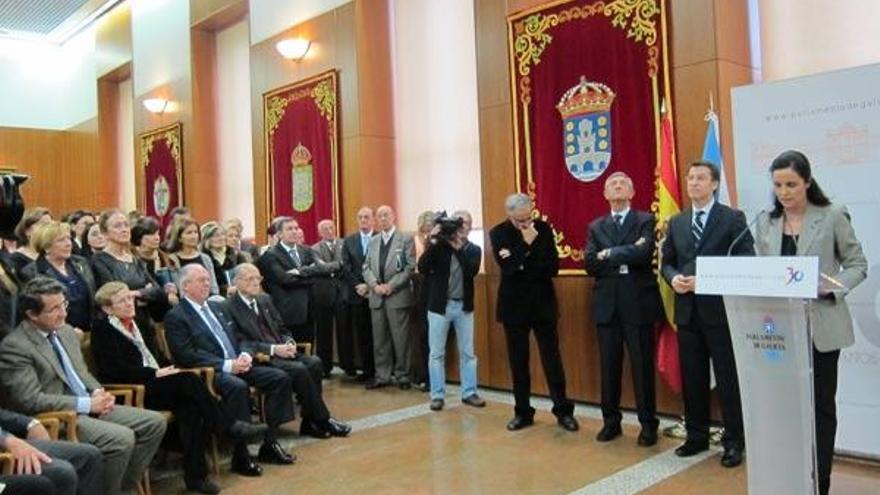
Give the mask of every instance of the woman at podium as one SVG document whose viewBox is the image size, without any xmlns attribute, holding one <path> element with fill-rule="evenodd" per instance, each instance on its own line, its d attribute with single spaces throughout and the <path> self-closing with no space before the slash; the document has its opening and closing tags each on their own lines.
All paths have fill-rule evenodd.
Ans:
<svg viewBox="0 0 880 495">
<path fill-rule="evenodd" d="M 868 264 L 850 221 L 850 216 L 845 206 L 831 203 L 812 176 L 810 164 L 806 156 L 799 151 L 789 150 L 776 157 L 769 168 L 775 197 L 773 210 L 767 215 L 761 215 L 756 224 L 755 246 L 758 255 L 771 256 L 818 256 L 820 269 L 819 298 L 811 307 L 809 316 L 813 330 L 813 353 L 816 439 L 819 494 L 828 494 L 837 423 L 836 410 L 836 393 L 840 350 L 854 343 L 853 323 L 844 296 L 866 278 Z"/>
</svg>

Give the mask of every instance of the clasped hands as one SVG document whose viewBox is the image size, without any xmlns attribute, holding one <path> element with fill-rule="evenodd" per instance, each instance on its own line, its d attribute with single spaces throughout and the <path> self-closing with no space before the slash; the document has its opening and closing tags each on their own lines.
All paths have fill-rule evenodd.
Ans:
<svg viewBox="0 0 880 495">
<path fill-rule="evenodd" d="M 248 372 L 252 367 L 253 362 L 253 358 L 249 354 L 242 352 L 236 359 L 232 360 L 232 373 L 237 375 L 238 374 L 242 374 Z"/>
<path fill-rule="evenodd" d="M 674 291 L 678 294 L 685 294 L 690 292 L 694 292 L 695 288 L 695 275 L 687 276 L 679 274 L 674 276 L 671 282 L 672 287 Z"/>
<path fill-rule="evenodd" d="M 89 413 L 101 417 L 112 412 L 115 406 L 115 397 L 111 394 L 102 388 L 98 388 L 93 391 L 90 398 L 90 408 Z"/>
<path fill-rule="evenodd" d="M 391 295 L 392 291 L 391 285 L 388 283 L 384 283 L 382 284 L 378 284 L 374 286 L 373 291 L 377 294 L 381 296 L 386 296 Z"/>
</svg>

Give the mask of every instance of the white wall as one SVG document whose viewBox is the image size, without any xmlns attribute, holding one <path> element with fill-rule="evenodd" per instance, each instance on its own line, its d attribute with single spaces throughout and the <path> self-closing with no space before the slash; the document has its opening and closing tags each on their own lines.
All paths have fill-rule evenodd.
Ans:
<svg viewBox="0 0 880 495">
<path fill-rule="evenodd" d="M 246 19 L 216 33 L 216 93 L 218 100 L 215 104 L 217 115 L 217 147 L 219 178 L 219 208 L 221 219 L 240 218 L 244 225 L 244 237 L 253 236 L 255 232 L 253 165 L 251 131 L 251 114 L 249 48 L 249 27 Z"/>
<path fill-rule="evenodd" d="M 251 37 L 251 43 L 256 44 L 289 28 L 347 3 L 352 0 L 250 0 L 249 9 Z"/>
<path fill-rule="evenodd" d="M 781 79 L 880 62 L 880 35 L 876 32 L 877 20 L 880 16 L 880 2 L 875 0 L 800 0 L 759 0 L 761 58 L 763 80 L 768 81 Z"/>
<path fill-rule="evenodd" d="M 97 116 L 97 91 L 93 53 L 94 49 L 94 29 L 86 29 L 62 46 L 36 41 L 0 40 L 0 94 L 4 95 L 0 107 L 0 126 L 52 129 L 66 129 Z"/>
<path fill-rule="evenodd" d="M 118 110 L 116 127 L 117 137 L 117 161 L 119 168 L 118 181 L 118 204 L 120 208 L 128 211 L 136 208 L 135 155 L 134 145 L 132 81 L 130 77 L 118 84 L 118 98 L 117 105 Z"/>
<path fill-rule="evenodd" d="M 191 61 L 189 0 L 132 0 L 131 6 L 132 12 L 133 90 L 135 97 L 142 95 L 159 86 L 181 78 L 188 79 L 191 72 Z"/>
<path fill-rule="evenodd" d="M 451 212 L 461 208 L 470 209 L 477 229 L 481 227 L 482 215 L 474 15 L 472 0 L 393 0 L 394 55 L 394 105 L 397 161 L 396 170 L 398 187 L 397 208 L 398 223 L 405 228 L 414 230 L 418 214 L 425 210 L 445 209 Z"/>
</svg>

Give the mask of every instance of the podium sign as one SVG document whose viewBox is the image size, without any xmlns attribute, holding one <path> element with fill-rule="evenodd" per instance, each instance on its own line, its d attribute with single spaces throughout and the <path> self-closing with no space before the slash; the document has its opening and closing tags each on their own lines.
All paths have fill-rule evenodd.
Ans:
<svg viewBox="0 0 880 495">
<path fill-rule="evenodd" d="M 819 280 L 818 257 L 729 257 L 697 257 L 696 274 L 696 294 L 803 298 L 816 298 Z"/>
<path fill-rule="evenodd" d="M 817 257 L 712 257 L 697 259 L 696 293 L 723 295 L 735 357 L 743 410 L 749 494 L 812 494 L 817 492 L 812 364 L 812 338 L 807 318 L 809 299 L 816 297 L 819 273 Z"/>
</svg>

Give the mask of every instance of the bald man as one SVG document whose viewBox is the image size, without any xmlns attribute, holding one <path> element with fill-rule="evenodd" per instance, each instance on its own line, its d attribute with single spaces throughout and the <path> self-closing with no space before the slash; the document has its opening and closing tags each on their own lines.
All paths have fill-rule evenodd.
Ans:
<svg viewBox="0 0 880 495">
<path fill-rule="evenodd" d="M 376 223 L 380 233 L 371 239 L 363 266 L 364 279 L 369 289 L 369 303 L 372 318 L 374 353 L 376 375 L 373 381 L 367 384 L 367 389 L 378 388 L 395 383 L 402 389 L 410 389 L 409 311 L 414 302 L 411 279 L 416 263 L 413 236 L 396 230 L 394 210 L 389 206 L 383 205 L 376 210 Z"/>
<path fill-rule="evenodd" d="M 343 277 L 347 292 L 346 301 L 350 332 L 347 340 L 339 345 L 339 354 L 340 364 L 347 376 L 356 377 L 356 381 L 369 382 L 374 378 L 375 370 L 373 351 L 371 312 L 368 304 L 369 288 L 363 278 L 363 266 L 370 242 L 374 234 L 374 211 L 368 207 L 361 207 L 357 214 L 358 231 L 346 237 L 343 242 L 342 253 Z M 355 342 L 360 355 L 362 375 L 357 375 L 353 347 Z"/>
<path fill-rule="evenodd" d="M 350 339 L 350 329 L 346 311 L 347 292 L 342 275 L 342 240 L 338 239 L 335 222 L 325 218 L 318 223 L 318 232 L 321 240 L 312 246 L 317 263 L 324 267 L 324 272 L 316 276 L 312 289 L 312 298 L 316 329 L 316 355 L 322 359 L 324 376 L 328 377 L 333 367 L 334 347 L 333 342 L 334 328 L 336 335 L 336 340 L 341 363 L 351 360 L 342 358 L 342 353 L 351 353 Z"/>
</svg>

